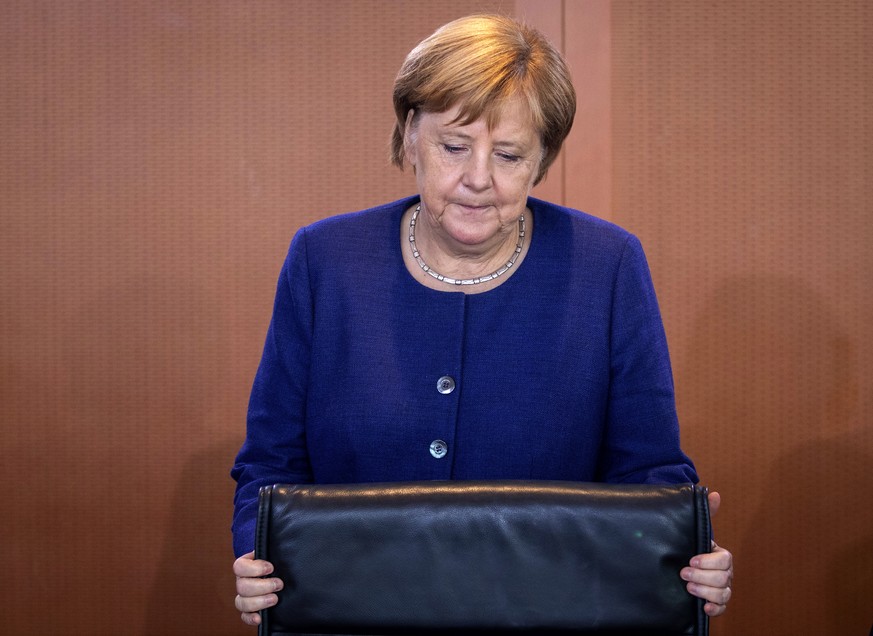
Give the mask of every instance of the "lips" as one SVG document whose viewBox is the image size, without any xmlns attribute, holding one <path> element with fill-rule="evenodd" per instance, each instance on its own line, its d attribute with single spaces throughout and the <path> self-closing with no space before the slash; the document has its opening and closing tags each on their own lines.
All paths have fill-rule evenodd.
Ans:
<svg viewBox="0 0 873 636">
<path fill-rule="evenodd" d="M 476 204 L 456 203 L 459 207 L 465 210 L 473 212 L 482 211 L 487 209 L 491 206 L 488 204 Z"/>
</svg>

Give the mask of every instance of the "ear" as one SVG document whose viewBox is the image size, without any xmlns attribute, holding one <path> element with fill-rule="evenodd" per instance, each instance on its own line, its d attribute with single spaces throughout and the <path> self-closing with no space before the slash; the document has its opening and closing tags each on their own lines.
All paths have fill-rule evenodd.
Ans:
<svg viewBox="0 0 873 636">
<path fill-rule="evenodd" d="M 407 114 L 404 129 L 404 152 L 406 161 L 411 165 L 414 171 L 416 166 L 415 151 L 415 147 L 414 149 L 416 132 L 413 125 L 415 113 L 415 109 L 410 109 Z"/>
</svg>

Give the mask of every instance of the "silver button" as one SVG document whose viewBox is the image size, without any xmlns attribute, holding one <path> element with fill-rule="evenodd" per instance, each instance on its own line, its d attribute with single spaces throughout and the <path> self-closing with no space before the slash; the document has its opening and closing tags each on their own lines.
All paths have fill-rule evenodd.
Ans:
<svg viewBox="0 0 873 636">
<path fill-rule="evenodd" d="M 430 445 L 430 452 L 433 457 L 439 459 L 443 458 L 447 453 L 447 445 L 445 441 L 439 440 L 434 440 Z"/>
<path fill-rule="evenodd" d="M 437 384 L 437 388 L 440 393 L 446 395 L 451 393 L 455 388 L 455 383 L 454 379 L 450 376 L 446 375 L 439 378 Z"/>
</svg>

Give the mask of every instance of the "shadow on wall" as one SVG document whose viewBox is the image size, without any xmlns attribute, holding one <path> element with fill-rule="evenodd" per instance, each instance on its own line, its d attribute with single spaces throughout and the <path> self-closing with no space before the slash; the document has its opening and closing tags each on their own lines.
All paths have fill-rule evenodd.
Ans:
<svg viewBox="0 0 873 636">
<path fill-rule="evenodd" d="M 193 454 L 185 466 L 175 492 L 162 555 L 144 622 L 144 634 L 157 636 L 184 635 L 240 635 L 253 636 L 253 628 L 244 626 L 233 604 L 235 593 L 235 578 L 232 572 L 233 553 L 230 528 L 234 485 L 229 475 L 230 467 L 239 448 L 239 441 L 230 440 Z"/>
<path fill-rule="evenodd" d="M 124 618 L 127 633 L 154 636 L 178 634 L 253 634 L 240 621 L 233 605 L 234 589 L 230 527 L 233 486 L 228 472 L 241 440 L 211 441 L 227 415 L 219 391 L 226 385 L 229 328 L 219 295 L 193 281 L 185 270 L 168 269 L 147 272 L 106 289 L 81 304 L 86 312 L 78 322 L 78 333 L 70 336 L 69 365 L 82 371 L 69 374 L 76 379 L 75 390 L 86 410 L 82 417 L 94 437 L 85 451 L 100 469 L 90 480 L 96 491 L 95 500 L 113 502 L 115 531 L 106 531 L 105 547 L 111 547 L 111 567 L 122 569 L 126 579 L 97 571 L 112 597 L 116 624 L 111 631 L 94 628 L 87 633 L 117 633 L 117 620 Z M 158 559 L 154 577 L 143 581 L 144 572 L 150 572 Z M 67 626 L 56 633 L 86 633 Z M 118 491 L 128 493 L 119 502 Z"/>
<path fill-rule="evenodd" d="M 681 383 L 689 417 L 683 419 L 683 441 L 703 471 L 703 481 L 725 494 L 727 519 L 716 519 L 716 532 L 727 531 L 722 542 L 735 553 L 737 580 L 733 605 L 718 627 L 731 634 L 866 634 L 873 620 L 873 513 L 870 503 L 873 481 L 873 433 L 859 411 L 857 347 L 841 327 L 831 308 L 802 280 L 780 277 L 750 276 L 730 280 L 720 285 L 697 320 Z"/>
</svg>

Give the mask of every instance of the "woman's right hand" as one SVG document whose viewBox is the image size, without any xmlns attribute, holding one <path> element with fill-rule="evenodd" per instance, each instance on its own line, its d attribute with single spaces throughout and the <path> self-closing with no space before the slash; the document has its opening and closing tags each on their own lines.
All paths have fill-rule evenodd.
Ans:
<svg viewBox="0 0 873 636">
<path fill-rule="evenodd" d="M 240 611 L 243 622 L 249 625 L 257 625 L 261 622 L 259 611 L 272 606 L 278 602 L 277 592 L 283 588 L 283 582 L 277 578 L 261 578 L 273 573 L 273 565 L 267 561 L 254 559 L 254 552 L 250 552 L 236 559 L 233 565 L 233 570 L 236 577 L 236 587 L 237 595 L 235 601 L 236 608 Z"/>
</svg>

